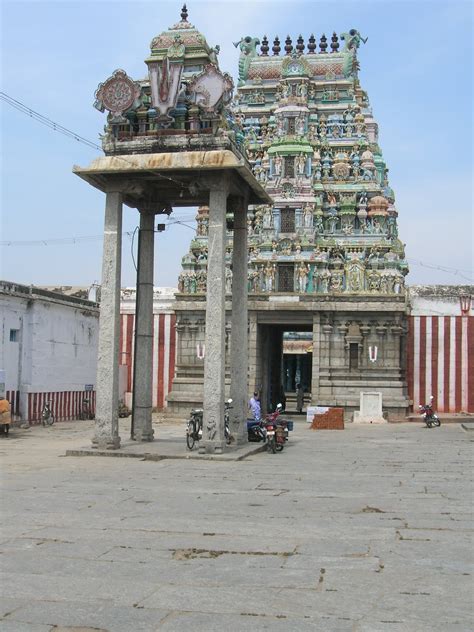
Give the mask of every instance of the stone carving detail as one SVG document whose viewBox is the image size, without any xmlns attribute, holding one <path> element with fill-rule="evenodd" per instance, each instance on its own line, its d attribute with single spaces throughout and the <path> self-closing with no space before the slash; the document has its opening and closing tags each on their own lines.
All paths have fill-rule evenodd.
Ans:
<svg viewBox="0 0 474 632">
<path fill-rule="evenodd" d="M 331 52 L 326 52 L 327 38 L 320 54 L 310 48 L 302 54 L 300 38 L 295 49 L 286 41 L 284 55 L 278 39 L 271 52 L 266 39 L 260 56 L 257 51 L 258 38 L 246 36 L 234 44 L 240 49 L 238 93 L 232 105 L 232 130 L 220 132 L 234 134 L 246 151 L 253 174 L 274 200 L 274 206 L 257 206 L 249 209 L 246 224 L 248 243 L 247 289 L 252 294 L 261 294 L 261 299 L 277 291 L 284 274 L 286 291 L 302 295 L 395 295 L 404 293 L 404 277 L 407 271 L 403 248 L 398 238 L 397 213 L 394 203 L 395 196 L 388 182 L 387 169 L 376 140 L 376 128 L 366 93 L 361 90 L 357 77 L 357 49 L 367 41 L 356 29 L 341 34 L 341 52 L 335 34 L 331 39 Z M 187 98 L 212 117 L 228 97 L 231 89 L 217 65 L 217 46 L 208 63 L 188 84 Z M 179 280 L 179 290 L 202 300 L 206 291 L 206 252 L 208 236 L 208 215 L 200 210 L 197 217 L 197 233 Z M 230 231 L 225 276 L 226 294 L 231 294 L 233 280 L 231 266 L 232 235 Z M 180 29 L 187 55 L 188 45 Z M 181 49 L 171 50 L 176 56 Z M 168 53 L 172 42 L 167 41 Z"/>
</svg>

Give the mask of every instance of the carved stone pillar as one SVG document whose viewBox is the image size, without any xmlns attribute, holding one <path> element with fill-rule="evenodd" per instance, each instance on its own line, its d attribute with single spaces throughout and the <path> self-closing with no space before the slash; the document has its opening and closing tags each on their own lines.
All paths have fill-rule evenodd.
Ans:
<svg viewBox="0 0 474 632">
<path fill-rule="evenodd" d="M 229 182 L 223 178 L 219 183 L 215 183 L 210 190 L 209 203 L 208 261 L 207 276 L 206 324 L 205 341 L 204 388 L 204 400 L 203 439 L 200 443 L 199 452 L 222 452 L 224 441 L 224 400 L 225 378 L 225 261 L 226 239 L 226 210 Z"/>
<path fill-rule="evenodd" d="M 110 190 L 106 194 L 101 293 L 97 374 L 97 390 L 95 428 L 95 433 L 92 442 L 93 447 L 100 449 L 118 449 L 120 445 L 120 437 L 118 433 L 119 348 L 120 328 L 121 251 L 122 247 L 122 193 L 117 190 Z"/>
<path fill-rule="evenodd" d="M 247 200 L 241 200 L 234 210 L 234 220 L 232 266 L 233 272 L 232 301 L 231 355 L 230 360 L 232 409 L 231 424 L 231 432 L 238 444 L 244 443 L 246 439 L 246 427 L 248 383 L 248 287 L 247 283 L 248 263 L 246 222 L 247 212 Z"/>
<path fill-rule="evenodd" d="M 320 364 L 321 342 L 321 332 L 320 313 L 313 313 L 313 333 L 312 344 L 313 348 L 312 357 L 312 369 L 311 392 L 311 402 L 314 406 L 318 402 L 320 375 Z"/>
<path fill-rule="evenodd" d="M 133 437 L 138 441 L 152 441 L 154 433 L 152 426 L 152 384 L 153 362 L 153 294 L 154 254 L 154 213 L 140 212 L 140 224 L 138 244 L 136 310 L 135 341 L 133 393 Z"/>
</svg>

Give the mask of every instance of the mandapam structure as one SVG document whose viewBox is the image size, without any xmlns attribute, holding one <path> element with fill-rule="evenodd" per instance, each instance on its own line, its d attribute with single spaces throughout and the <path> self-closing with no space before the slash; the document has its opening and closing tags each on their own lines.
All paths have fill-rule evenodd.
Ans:
<svg viewBox="0 0 474 632">
<path fill-rule="evenodd" d="M 220 70 L 217 57 L 220 47 L 210 47 L 203 36 L 188 20 L 187 8 L 183 6 L 180 21 L 153 38 L 147 60 L 147 78 L 136 81 L 120 68 L 97 87 L 94 106 L 108 113 L 102 142 L 105 155 L 95 159 L 87 168 L 75 167 L 73 172 L 106 194 L 97 384 L 97 405 L 93 447 L 117 450 L 121 444 L 118 425 L 120 315 L 120 293 L 123 204 L 138 210 L 139 214 L 133 380 L 132 439 L 149 442 L 155 437 L 152 425 L 154 352 L 153 345 L 153 290 L 155 217 L 160 214 L 170 214 L 175 207 L 207 205 L 206 243 L 213 244 L 206 255 L 205 278 L 196 277 L 196 289 L 203 326 L 201 333 L 206 353 L 200 368 L 200 388 L 197 396 L 204 404 L 204 431 L 199 450 L 221 452 L 225 446 L 223 416 L 225 388 L 226 332 L 225 311 L 226 289 L 226 215 L 231 214 L 236 230 L 231 238 L 234 291 L 232 341 L 232 352 L 228 355 L 233 404 L 232 431 L 237 443 L 246 440 L 247 367 L 248 363 L 247 310 L 247 240 L 246 221 L 248 204 L 271 203 L 271 198 L 254 176 L 243 147 L 244 135 L 233 119 L 229 107 L 233 89 L 233 78 Z"/>
<path fill-rule="evenodd" d="M 289 36 L 283 46 L 277 36 L 271 48 L 267 38 L 244 37 L 234 44 L 240 49 L 238 91 L 233 103 L 233 133 L 244 148 L 255 176 L 273 200 L 273 205 L 252 205 L 247 217 L 249 317 L 249 392 L 260 388 L 264 405 L 273 407 L 285 392 L 294 392 L 297 382 L 303 383 L 307 404 L 345 407 L 347 414 L 359 407 L 360 392 L 376 390 L 383 394 L 383 406 L 393 417 L 405 415 L 408 405 L 405 372 L 406 323 L 407 305 L 404 279 L 408 271 L 403 244 L 399 239 L 394 194 L 388 183 L 388 172 L 378 141 L 378 129 L 367 95 L 359 83 L 358 48 L 365 40 L 355 28 L 344 34 L 320 37 L 319 50 L 312 34 L 306 44 L 300 34 L 294 46 Z M 202 372 L 204 348 L 204 305 L 207 290 L 208 208 L 202 205 L 197 216 L 197 233 L 183 259 L 176 305 L 178 337 L 177 373 L 168 399 L 170 411 L 182 414 L 202 399 Z M 229 301 L 232 291 L 232 216 L 228 214 L 226 288 Z M 227 335 L 232 329 L 232 312 L 227 303 Z"/>
</svg>

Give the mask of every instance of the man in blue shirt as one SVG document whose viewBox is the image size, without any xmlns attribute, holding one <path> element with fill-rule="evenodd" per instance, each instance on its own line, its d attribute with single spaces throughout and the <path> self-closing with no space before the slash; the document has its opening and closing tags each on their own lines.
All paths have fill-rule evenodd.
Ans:
<svg viewBox="0 0 474 632">
<path fill-rule="evenodd" d="M 260 421 L 261 417 L 261 405 L 258 391 L 255 391 L 249 401 L 249 408 L 255 421 Z"/>
</svg>

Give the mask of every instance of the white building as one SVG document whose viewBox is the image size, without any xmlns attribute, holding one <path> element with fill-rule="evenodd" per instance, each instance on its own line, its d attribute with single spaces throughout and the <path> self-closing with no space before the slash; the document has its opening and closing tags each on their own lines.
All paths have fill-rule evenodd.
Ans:
<svg viewBox="0 0 474 632">
<path fill-rule="evenodd" d="M 5 371 L 6 392 L 15 416 L 33 423 L 39 421 L 45 401 L 49 401 L 56 420 L 77 418 L 85 398 L 89 399 L 93 412 L 95 404 L 95 390 L 99 319 L 98 305 L 88 300 L 42 289 L 4 281 L 0 281 L 0 320 L 1 324 L 0 355 L 0 368 Z"/>
</svg>

